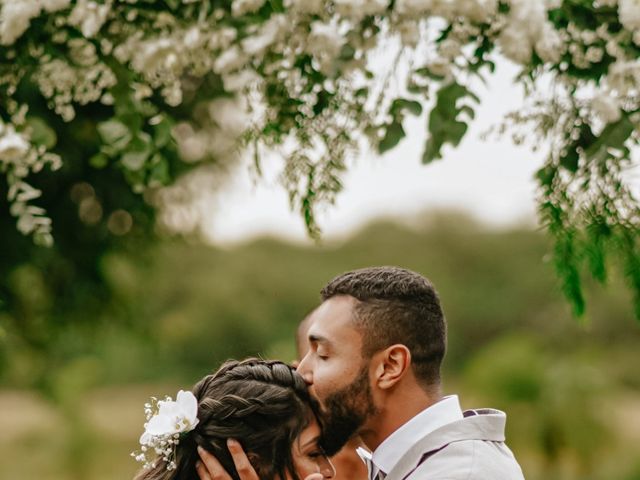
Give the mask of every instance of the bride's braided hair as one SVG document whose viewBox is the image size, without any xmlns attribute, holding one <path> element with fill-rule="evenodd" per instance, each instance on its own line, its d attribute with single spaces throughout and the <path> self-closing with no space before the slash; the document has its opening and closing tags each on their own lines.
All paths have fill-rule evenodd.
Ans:
<svg viewBox="0 0 640 480">
<path fill-rule="evenodd" d="M 242 361 L 229 361 L 223 364 L 218 371 L 205 377 L 195 385 L 193 392 L 198 401 L 198 425 L 179 442 L 176 454 L 177 469 L 168 472 L 160 459 L 156 467 L 140 473 L 135 480 L 198 480 L 195 464 L 199 457 L 196 449 L 198 445 L 214 454 L 233 479 L 239 480 L 226 444 L 227 438 L 233 438 L 239 441 L 248 455 L 261 480 L 271 480 L 277 476 L 283 480 L 287 473 L 294 479 L 299 479 L 295 473 L 291 451 L 293 443 L 312 418 L 318 414 L 317 404 L 310 396 L 304 380 L 288 365 L 282 362 L 249 359 Z"/>
</svg>

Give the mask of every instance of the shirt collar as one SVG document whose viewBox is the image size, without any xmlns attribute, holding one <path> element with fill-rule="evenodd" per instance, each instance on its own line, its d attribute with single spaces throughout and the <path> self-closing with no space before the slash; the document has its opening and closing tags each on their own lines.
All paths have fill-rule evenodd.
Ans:
<svg viewBox="0 0 640 480">
<path fill-rule="evenodd" d="M 383 441 L 373 453 L 372 458 L 376 468 L 388 474 L 408 449 L 428 434 L 445 425 L 464 418 L 457 394 L 445 397 L 438 402 L 430 406 L 409 420 Z"/>
</svg>

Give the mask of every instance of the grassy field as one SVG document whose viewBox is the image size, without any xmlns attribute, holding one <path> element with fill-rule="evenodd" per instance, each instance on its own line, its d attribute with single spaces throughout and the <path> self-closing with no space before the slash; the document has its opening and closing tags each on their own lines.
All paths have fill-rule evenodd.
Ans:
<svg viewBox="0 0 640 480">
<path fill-rule="evenodd" d="M 10 390 L 0 391 L 0 478 L 22 480 L 104 480 L 132 478 L 138 466 L 129 456 L 130 451 L 136 448 L 144 419 L 141 407 L 151 394 L 161 395 L 177 390 L 175 385 L 153 385 L 105 388 L 93 391 L 82 400 L 71 421 L 64 412 L 31 393 Z M 630 393 L 607 399 L 601 406 L 602 414 L 615 424 L 614 429 L 618 434 L 606 457 L 601 459 L 598 470 L 607 469 L 620 470 L 620 466 L 627 464 L 626 471 L 633 471 L 634 451 L 638 454 L 640 442 L 640 395 Z M 577 474 L 568 457 L 561 470 L 551 477 L 545 471 L 544 461 L 533 451 L 516 451 L 528 479 L 565 479 L 607 478 L 601 474 Z M 611 477 L 606 480 L 633 480 L 640 478 L 632 474 L 621 477 Z M 77 425 L 79 419 L 83 425 Z"/>
<path fill-rule="evenodd" d="M 153 391 L 161 394 L 175 389 L 166 385 L 145 385 L 134 387 L 122 387 L 96 390 L 81 400 L 79 408 L 70 415 L 66 414 L 64 409 L 57 408 L 29 392 L 9 391 L 0 391 L 0 448 L 3 453 L 0 459 L 0 479 L 77 480 L 99 480 L 132 478 L 139 465 L 129 456 L 130 451 L 136 448 L 144 420 L 142 407 Z"/>
</svg>

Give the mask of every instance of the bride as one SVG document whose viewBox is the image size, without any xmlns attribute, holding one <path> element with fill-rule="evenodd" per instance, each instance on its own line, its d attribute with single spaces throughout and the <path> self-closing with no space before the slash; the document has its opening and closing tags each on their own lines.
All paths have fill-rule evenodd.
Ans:
<svg viewBox="0 0 640 480">
<path fill-rule="evenodd" d="M 137 460 L 145 463 L 145 467 L 136 475 L 135 480 L 198 480 L 198 447 L 213 454 L 234 479 L 239 480 L 228 446 L 227 439 L 239 442 L 261 480 L 321 480 L 334 477 L 335 471 L 321 447 L 321 431 L 318 421 L 318 405 L 309 395 L 305 382 L 291 367 L 282 362 L 248 359 L 243 361 L 228 361 L 216 372 L 203 378 L 191 392 L 179 392 L 175 402 L 169 398 L 144 405 L 148 420 L 140 440 L 141 452 L 132 454 Z M 155 458 L 147 458 L 155 452 Z"/>
</svg>

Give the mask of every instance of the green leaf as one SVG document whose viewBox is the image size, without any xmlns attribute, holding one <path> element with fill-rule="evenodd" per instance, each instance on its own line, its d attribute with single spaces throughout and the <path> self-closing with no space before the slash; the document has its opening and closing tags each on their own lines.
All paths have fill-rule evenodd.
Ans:
<svg viewBox="0 0 640 480">
<path fill-rule="evenodd" d="M 319 115 L 324 109 L 328 107 L 331 99 L 334 95 L 324 90 L 323 90 L 318 93 L 317 98 L 317 102 L 314 104 L 313 109 L 314 115 Z"/>
<path fill-rule="evenodd" d="M 428 93 L 429 89 L 428 85 L 423 86 L 413 81 L 409 81 L 407 85 L 407 90 L 409 93 L 416 94 L 423 94 Z"/>
<path fill-rule="evenodd" d="M 406 110 L 416 116 L 421 115 L 422 111 L 422 106 L 419 102 L 412 100 L 401 98 L 396 98 L 392 103 L 389 112 L 392 116 L 396 116 L 403 111 Z"/>
<path fill-rule="evenodd" d="M 124 124 L 117 120 L 109 120 L 98 124 L 97 128 L 98 132 L 103 142 L 112 147 L 117 151 L 124 149 L 128 145 L 132 138 L 129 128 Z"/>
<path fill-rule="evenodd" d="M 142 151 L 138 152 L 132 151 L 133 152 L 128 152 L 122 155 L 121 159 L 121 163 L 129 170 L 135 171 L 143 168 L 147 159 L 149 156 L 149 151 Z"/>
<path fill-rule="evenodd" d="M 97 169 L 101 169 L 107 166 L 108 164 L 109 159 L 107 155 L 102 152 L 100 152 L 90 158 L 89 160 L 89 164 L 93 167 Z"/>
<path fill-rule="evenodd" d="M 466 133 L 468 127 L 467 123 L 456 121 L 454 122 L 450 122 L 447 129 L 448 133 L 445 138 L 454 146 L 458 146 L 460 142 Z"/>
<path fill-rule="evenodd" d="M 593 160 L 600 161 L 607 158 L 609 148 L 618 149 L 623 149 L 625 141 L 629 138 L 634 129 L 634 125 L 627 115 L 623 115 L 617 122 L 611 123 L 606 126 L 598 137 L 589 147 L 585 149 L 585 154 L 588 159 Z"/>
<path fill-rule="evenodd" d="M 379 153 L 382 154 L 396 146 L 400 141 L 406 135 L 401 123 L 393 122 L 387 126 L 385 135 L 379 143 L 378 148 Z"/>
<path fill-rule="evenodd" d="M 464 97 L 470 97 L 474 100 L 478 98 L 470 92 L 467 88 L 454 82 L 443 87 L 438 91 L 436 104 L 430 113 L 428 127 L 428 138 L 422 158 L 423 163 L 429 163 L 434 160 L 442 157 L 441 150 L 446 142 L 457 147 L 468 130 L 468 125 L 459 119 L 460 114 L 464 113 L 472 118 L 474 114 L 473 109 L 468 105 L 458 106 L 459 100 Z"/>
<path fill-rule="evenodd" d="M 28 117 L 27 123 L 31 130 L 30 139 L 33 144 L 42 145 L 47 149 L 53 148 L 57 142 L 57 136 L 55 132 L 44 120 L 39 117 Z"/>
<path fill-rule="evenodd" d="M 347 43 L 347 44 L 343 45 L 343 46 L 340 52 L 339 57 L 340 60 L 347 61 L 353 59 L 355 54 L 355 50 L 352 46 Z"/>
<path fill-rule="evenodd" d="M 553 165 L 546 165 L 539 169 L 535 174 L 535 176 L 538 180 L 541 186 L 550 187 L 553 183 L 557 170 Z"/>
<path fill-rule="evenodd" d="M 128 151 L 123 154 L 120 160 L 123 166 L 127 169 L 133 171 L 141 170 L 144 166 L 146 162 L 153 150 L 153 144 L 150 136 L 144 132 L 140 132 L 132 141 Z"/>
<path fill-rule="evenodd" d="M 559 158 L 559 162 L 562 167 L 569 171 L 573 173 L 577 172 L 579 165 L 579 161 L 580 157 L 574 145 L 570 145 L 567 149 L 566 153 Z"/>
<path fill-rule="evenodd" d="M 414 71 L 415 74 L 434 80 L 439 81 L 444 80 L 445 77 L 440 75 L 435 74 L 427 67 L 422 67 L 415 70 Z"/>
<path fill-rule="evenodd" d="M 472 107 L 471 107 L 468 105 L 462 105 L 460 108 L 460 113 L 466 113 L 470 120 L 473 120 L 475 117 L 475 112 Z"/>
<path fill-rule="evenodd" d="M 169 143 L 172 138 L 171 135 L 171 131 L 173 123 L 167 116 L 163 116 L 162 120 L 154 126 L 154 143 L 157 148 L 161 148 L 165 146 Z"/>
<path fill-rule="evenodd" d="M 468 91 L 465 87 L 455 82 L 449 84 L 444 86 L 439 90 L 438 95 L 438 103 L 455 103 L 458 99 L 463 97 L 467 95 Z"/>
<path fill-rule="evenodd" d="M 430 163 L 435 160 L 442 158 L 441 153 L 443 142 L 441 138 L 431 136 L 426 143 L 425 150 L 422 157 L 422 163 L 426 164 Z"/>
<path fill-rule="evenodd" d="M 153 157 L 150 163 L 154 164 L 154 165 L 150 172 L 149 180 L 149 184 L 153 186 L 153 184 L 166 185 L 170 183 L 171 179 L 170 171 L 169 167 L 169 163 L 167 159 L 158 153 L 156 153 Z"/>
</svg>

